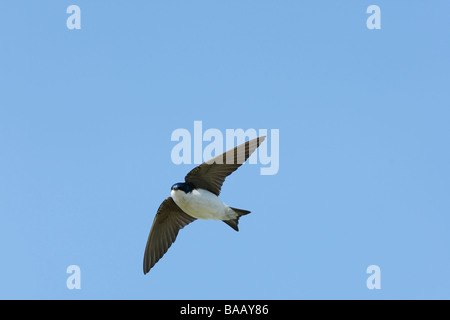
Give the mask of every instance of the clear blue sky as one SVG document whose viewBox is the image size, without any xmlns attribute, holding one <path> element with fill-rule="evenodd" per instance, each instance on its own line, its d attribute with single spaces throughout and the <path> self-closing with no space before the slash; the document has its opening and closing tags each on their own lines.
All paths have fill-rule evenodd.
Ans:
<svg viewBox="0 0 450 320">
<path fill-rule="evenodd" d="M 371 299 L 450 298 L 450 148 L 450 34 L 448 1 L 100 1 L 73 0 L 33 1 L 6 0 L 0 2 L 0 298 L 79 299 Z M 204 129 L 280 129 L 280 167 L 277 176 L 259 175 L 260 165 L 245 165 L 226 180 L 220 197 L 229 205 L 253 211 L 241 220 L 238 234 L 222 222 L 198 221 L 183 229 L 166 255 L 145 277 L 142 272 L 142 260 L 148 233 L 159 204 L 194 165 L 174 165 L 169 157 L 172 149 L 171 133 L 179 127 L 192 131 L 195 119 L 203 121 Z M 66 28 L 67 7 L 73 3 L 81 7 L 81 31 Z M 374 4 L 381 7 L 381 30 L 366 29 L 367 7 Z M 373 263 L 381 268 L 381 290 L 368 290 L 366 268 Z M 68 290 L 66 284 L 68 265 L 81 267 L 81 290 Z"/>
</svg>

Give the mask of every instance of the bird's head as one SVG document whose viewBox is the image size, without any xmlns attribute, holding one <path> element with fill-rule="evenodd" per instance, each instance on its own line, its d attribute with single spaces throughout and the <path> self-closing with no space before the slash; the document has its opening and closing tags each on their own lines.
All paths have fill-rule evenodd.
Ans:
<svg viewBox="0 0 450 320">
<path fill-rule="evenodd" d="M 180 190 L 186 192 L 184 193 L 189 193 L 194 189 L 195 189 L 194 185 L 190 183 L 176 183 L 171 187 L 171 191 L 175 191 Z"/>
</svg>

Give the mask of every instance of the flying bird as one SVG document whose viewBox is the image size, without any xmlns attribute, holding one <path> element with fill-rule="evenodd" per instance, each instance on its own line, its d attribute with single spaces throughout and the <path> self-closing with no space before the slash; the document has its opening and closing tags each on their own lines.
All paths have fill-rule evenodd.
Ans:
<svg viewBox="0 0 450 320">
<path fill-rule="evenodd" d="M 163 201 L 158 209 L 152 225 L 145 249 L 143 265 L 144 274 L 148 273 L 153 266 L 162 258 L 177 237 L 179 230 L 197 219 L 212 220 L 221 220 L 238 232 L 239 217 L 250 213 L 250 211 L 231 207 L 222 202 L 218 197 L 226 177 L 239 168 L 267 137 L 263 136 L 258 138 L 248 141 L 213 158 L 192 169 L 185 177 L 185 182 L 177 183 L 171 187 L 171 196 Z"/>
</svg>

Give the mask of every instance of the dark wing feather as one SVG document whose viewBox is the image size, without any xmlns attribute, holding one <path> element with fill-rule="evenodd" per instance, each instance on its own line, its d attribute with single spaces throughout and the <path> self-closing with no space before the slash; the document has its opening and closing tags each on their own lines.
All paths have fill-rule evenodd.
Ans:
<svg viewBox="0 0 450 320">
<path fill-rule="evenodd" d="M 219 196 L 221 189 L 226 177 L 236 170 L 245 162 L 261 143 L 265 140 L 265 136 L 263 136 L 246 142 L 234 148 L 229 150 L 224 153 L 213 158 L 194 168 L 186 175 L 185 180 L 187 183 L 191 183 L 197 188 L 205 189 Z"/>
<path fill-rule="evenodd" d="M 170 196 L 163 201 L 158 210 L 154 219 L 150 232 L 145 250 L 143 265 L 144 274 L 148 273 L 153 266 L 161 259 L 175 240 L 180 229 L 181 229 L 196 219 L 183 212 L 175 203 Z"/>
</svg>

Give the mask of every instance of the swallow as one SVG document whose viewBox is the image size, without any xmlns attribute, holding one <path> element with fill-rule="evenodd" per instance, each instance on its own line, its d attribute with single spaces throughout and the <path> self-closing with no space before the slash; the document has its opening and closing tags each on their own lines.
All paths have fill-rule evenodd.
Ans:
<svg viewBox="0 0 450 320">
<path fill-rule="evenodd" d="M 159 207 L 152 224 L 145 249 L 143 264 L 144 275 L 161 259 L 175 240 L 180 230 L 197 219 L 222 221 L 238 232 L 239 217 L 250 213 L 250 211 L 231 207 L 222 202 L 218 197 L 225 179 L 242 165 L 267 137 L 263 136 L 244 143 L 195 167 L 185 177 L 185 182 L 177 183 L 171 186 L 171 196 L 165 199 Z"/>
</svg>

